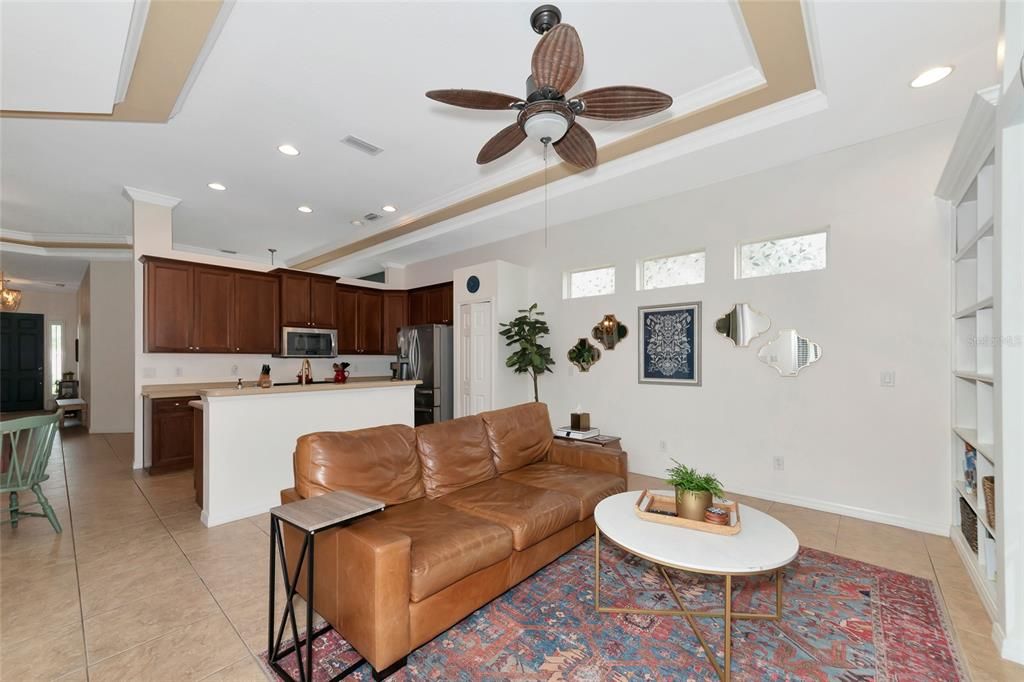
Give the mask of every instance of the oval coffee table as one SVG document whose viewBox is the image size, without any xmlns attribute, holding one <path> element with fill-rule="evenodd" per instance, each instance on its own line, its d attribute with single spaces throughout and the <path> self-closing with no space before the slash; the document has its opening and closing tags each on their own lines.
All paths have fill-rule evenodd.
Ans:
<svg viewBox="0 0 1024 682">
<path fill-rule="evenodd" d="M 782 612 L 782 590 L 783 568 L 795 558 L 799 549 L 798 540 L 791 530 L 773 517 L 746 505 L 741 512 L 742 530 L 734 536 L 719 535 L 642 520 L 634 512 L 639 492 L 631 491 L 605 498 L 595 508 L 595 609 L 603 613 L 631 613 L 685 617 L 699 640 L 709 661 L 721 680 L 730 681 L 732 639 L 731 628 L 733 619 L 780 619 Z M 602 535 L 620 548 L 657 565 L 679 609 L 653 609 L 606 607 L 600 606 L 600 548 Z M 686 608 L 665 571 L 666 567 L 694 573 L 725 576 L 724 611 L 692 611 Z M 776 608 L 774 613 L 754 613 L 734 612 L 732 608 L 732 577 L 775 572 L 776 588 Z M 696 617 L 722 618 L 724 622 L 724 662 L 721 667 L 695 622 Z M 653 491 L 657 494 L 674 495 L 673 491 Z"/>
</svg>

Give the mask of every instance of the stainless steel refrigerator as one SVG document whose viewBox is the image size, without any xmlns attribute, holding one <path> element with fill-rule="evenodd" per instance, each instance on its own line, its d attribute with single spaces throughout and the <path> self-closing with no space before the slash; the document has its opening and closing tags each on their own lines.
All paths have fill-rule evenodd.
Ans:
<svg viewBox="0 0 1024 682">
<path fill-rule="evenodd" d="M 398 363 L 408 363 L 410 376 L 423 382 L 415 390 L 415 426 L 453 419 L 453 328 L 445 325 L 419 325 L 402 327 L 398 333 Z"/>
</svg>

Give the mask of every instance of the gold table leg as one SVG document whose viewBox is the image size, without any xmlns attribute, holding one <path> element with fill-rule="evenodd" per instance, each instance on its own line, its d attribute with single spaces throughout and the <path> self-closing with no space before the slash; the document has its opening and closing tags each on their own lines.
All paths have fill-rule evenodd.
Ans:
<svg viewBox="0 0 1024 682">
<path fill-rule="evenodd" d="M 594 602 L 596 611 L 603 613 L 657 615 L 662 616 L 682 616 L 686 619 L 702 647 L 707 659 L 721 681 L 730 682 L 731 676 L 732 636 L 732 620 L 741 619 L 753 620 L 758 619 L 781 620 L 782 611 L 783 567 L 775 569 L 776 587 L 776 607 L 774 613 L 762 613 L 734 612 L 732 608 L 732 575 L 725 573 L 724 611 L 692 611 L 686 608 L 663 566 L 654 562 L 658 567 L 679 609 L 654 609 L 611 607 L 600 607 L 600 530 L 595 528 L 595 579 Z M 717 658 L 705 639 L 695 619 L 699 617 L 722 618 L 724 622 L 724 659 L 722 667 L 718 663 Z"/>
</svg>

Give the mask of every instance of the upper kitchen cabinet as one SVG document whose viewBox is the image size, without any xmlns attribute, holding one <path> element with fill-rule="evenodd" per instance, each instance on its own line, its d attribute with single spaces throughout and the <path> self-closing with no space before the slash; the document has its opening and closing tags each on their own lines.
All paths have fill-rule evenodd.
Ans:
<svg viewBox="0 0 1024 682">
<path fill-rule="evenodd" d="M 409 325 L 431 324 L 452 324 L 453 314 L 453 286 L 451 282 L 410 290 L 408 295 Z"/>
<path fill-rule="evenodd" d="M 144 299 L 145 303 L 144 326 L 145 350 L 149 352 L 189 352 L 193 351 L 192 334 L 194 319 L 193 266 L 187 263 L 142 257 L 145 268 L 145 284 Z"/>
<path fill-rule="evenodd" d="M 338 342 L 339 354 L 352 353 L 379 354 L 383 353 L 382 324 L 384 293 L 380 291 L 340 285 L 336 289 L 336 303 L 338 330 Z"/>
<path fill-rule="evenodd" d="M 271 271 L 280 277 L 281 324 L 286 327 L 312 327 L 326 329 L 337 329 L 335 285 L 337 278 L 321 275 L 313 275 L 281 269 Z"/>
<path fill-rule="evenodd" d="M 408 295 L 405 291 L 399 292 L 384 291 L 382 295 L 382 342 L 381 351 L 385 354 L 394 354 L 398 352 L 397 341 L 397 330 L 408 324 Z"/>
<path fill-rule="evenodd" d="M 181 352 L 271 354 L 276 352 L 280 336 L 280 306 L 279 280 L 277 276 L 256 272 L 145 256 L 141 259 L 145 268 L 144 317 L 144 348 L 146 352 Z"/>
<path fill-rule="evenodd" d="M 235 276 L 234 332 L 235 352 L 259 354 L 276 354 L 279 350 L 281 321 L 280 314 L 280 283 L 278 277 L 252 272 L 239 272 Z"/>
<path fill-rule="evenodd" d="M 195 265 L 193 269 L 193 283 L 194 295 L 192 336 L 191 340 L 192 350 L 197 352 L 218 353 L 235 352 L 234 327 L 234 312 L 236 303 L 235 290 L 236 274 L 230 270 L 220 268 Z"/>
</svg>

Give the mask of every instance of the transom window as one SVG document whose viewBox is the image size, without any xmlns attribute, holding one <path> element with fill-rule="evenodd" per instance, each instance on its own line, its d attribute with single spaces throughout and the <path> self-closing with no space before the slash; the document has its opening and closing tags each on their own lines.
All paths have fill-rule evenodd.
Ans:
<svg viewBox="0 0 1024 682">
<path fill-rule="evenodd" d="M 639 289 L 646 290 L 703 283 L 705 279 L 705 267 L 706 255 L 704 251 L 693 252 L 662 257 L 650 258 L 642 261 L 639 270 Z"/>
<path fill-rule="evenodd" d="M 578 298 L 611 294 L 615 293 L 615 270 L 614 266 L 609 266 L 584 270 L 568 273 L 566 277 L 566 298 Z"/>
<path fill-rule="evenodd" d="M 744 244 L 740 246 L 738 256 L 738 273 L 740 278 L 750 278 L 826 269 L 828 232 L 822 231 L 810 234 Z"/>
</svg>

